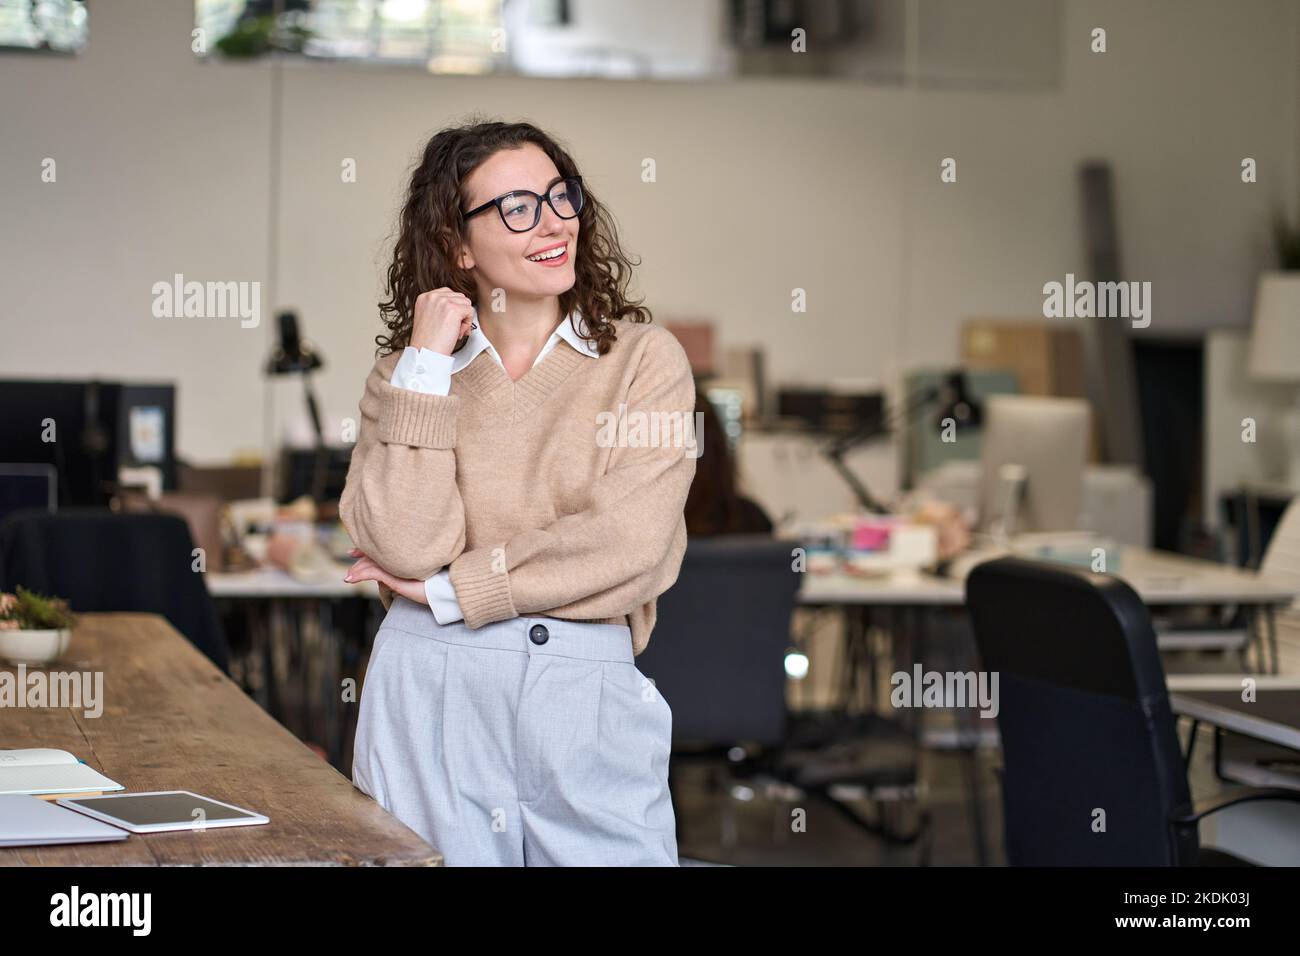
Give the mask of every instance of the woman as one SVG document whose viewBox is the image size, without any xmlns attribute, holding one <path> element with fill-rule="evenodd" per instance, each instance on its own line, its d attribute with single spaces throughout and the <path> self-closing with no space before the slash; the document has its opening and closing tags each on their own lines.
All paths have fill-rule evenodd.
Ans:
<svg viewBox="0 0 1300 956">
<path fill-rule="evenodd" d="M 633 662 L 653 630 L 657 597 L 675 581 L 687 542 L 683 507 L 695 469 L 692 432 L 674 444 L 695 404 L 691 369 L 680 343 L 623 293 L 631 271 L 607 211 L 583 184 L 575 160 L 549 136 L 528 123 L 483 122 L 440 131 L 429 141 L 410 181 L 388 279 L 390 298 L 380 306 L 388 327 L 360 403 L 361 423 L 339 511 L 359 558 L 345 579 L 377 581 L 388 612 L 375 640 L 361 702 L 354 757 L 353 781 L 442 852 L 448 865 L 677 865 L 674 814 L 667 786 L 672 710 Z"/>
</svg>

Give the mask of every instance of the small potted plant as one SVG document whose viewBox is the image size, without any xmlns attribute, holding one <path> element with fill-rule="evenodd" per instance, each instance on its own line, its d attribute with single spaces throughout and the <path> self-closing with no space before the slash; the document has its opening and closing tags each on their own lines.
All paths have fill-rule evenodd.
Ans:
<svg viewBox="0 0 1300 956">
<path fill-rule="evenodd" d="M 12 593 L 0 593 L 0 657 L 14 664 L 47 664 L 57 659 L 67 648 L 76 618 L 64 599 L 43 596 L 20 586 Z"/>
<path fill-rule="evenodd" d="M 302 24 L 301 16 L 304 11 L 287 11 L 278 18 L 273 15 L 245 16 L 237 22 L 231 32 L 218 40 L 216 44 L 218 51 L 227 59 L 253 59 L 274 51 L 301 53 L 307 41 L 313 38 L 313 33 Z"/>
</svg>

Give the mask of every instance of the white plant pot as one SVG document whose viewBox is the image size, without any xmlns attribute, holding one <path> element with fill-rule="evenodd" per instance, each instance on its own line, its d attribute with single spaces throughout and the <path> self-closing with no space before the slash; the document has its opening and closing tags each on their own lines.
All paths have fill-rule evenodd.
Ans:
<svg viewBox="0 0 1300 956">
<path fill-rule="evenodd" d="M 0 630 L 0 657 L 14 664 L 40 665 L 50 663 L 59 658 L 66 650 L 70 641 L 71 629 L 17 630 Z"/>
</svg>

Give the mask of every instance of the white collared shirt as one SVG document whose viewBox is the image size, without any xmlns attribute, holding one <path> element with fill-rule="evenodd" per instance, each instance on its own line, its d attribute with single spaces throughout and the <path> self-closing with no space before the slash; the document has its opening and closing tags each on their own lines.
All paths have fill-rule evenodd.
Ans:
<svg viewBox="0 0 1300 956">
<path fill-rule="evenodd" d="M 465 346 L 451 356 L 423 348 L 406 347 L 393 372 L 390 382 L 393 386 L 436 395 L 449 395 L 451 376 L 466 367 L 485 349 L 504 370 L 504 363 L 480 327 L 475 309 L 475 318 Z M 450 579 L 449 571 L 445 568 L 425 581 L 425 593 L 435 618 L 440 625 L 449 624 L 464 618 Z M 567 314 L 552 334 L 533 363 L 534 368 L 563 339 L 580 352 L 596 359 L 600 354 L 586 339 L 575 333 Z M 576 322 L 587 328 L 580 313 L 575 310 Z"/>
<path fill-rule="evenodd" d="M 469 365 L 483 351 L 487 351 L 504 369 L 504 363 L 478 323 L 475 309 L 475 319 L 465 345 L 456 353 L 447 355 L 424 348 L 406 347 L 393 372 L 391 385 L 430 394 L 447 395 L 450 390 L 450 377 Z M 584 354 L 596 358 L 599 354 L 586 339 L 575 333 L 570 323 L 570 317 L 566 316 L 551 335 L 533 363 L 534 368 L 562 339 Z M 574 314 L 585 330 L 585 322 L 575 310 Z"/>
</svg>

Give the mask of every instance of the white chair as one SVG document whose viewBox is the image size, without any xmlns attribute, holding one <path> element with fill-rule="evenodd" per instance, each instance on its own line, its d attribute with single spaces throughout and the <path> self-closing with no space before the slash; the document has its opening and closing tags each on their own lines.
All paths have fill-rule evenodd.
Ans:
<svg viewBox="0 0 1300 956">
<path fill-rule="evenodd" d="M 1300 789 L 1300 755 L 1293 750 L 1264 743 L 1223 731 L 1215 735 L 1215 770 L 1220 779 L 1245 785 Z M 1259 567 L 1260 572 L 1280 582 L 1300 588 L 1300 496 L 1296 496 L 1286 509 L 1274 532 Z M 1278 608 L 1271 615 L 1272 626 L 1265 635 L 1256 629 L 1260 644 L 1268 636 L 1274 671 L 1288 677 L 1300 677 L 1300 599 L 1287 606 Z"/>
<path fill-rule="evenodd" d="M 1297 496 L 1286 509 L 1271 539 L 1259 569 L 1262 574 L 1300 589 L 1300 496 Z M 1300 598 L 1287 606 L 1276 610 L 1274 617 L 1274 637 L 1272 650 L 1275 670 L 1281 674 L 1300 675 Z"/>
<path fill-rule="evenodd" d="M 1300 675 L 1300 599 L 1288 606 L 1257 614 L 1247 627 L 1172 628 L 1157 625 L 1157 644 L 1161 651 L 1192 650 L 1217 650 L 1239 653 L 1245 669 L 1248 648 L 1255 646 L 1261 671 L 1267 671 L 1270 657 L 1272 673 Z M 1270 541 L 1259 568 L 1261 574 L 1300 590 L 1300 495 L 1286 509 Z"/>
</svg>

